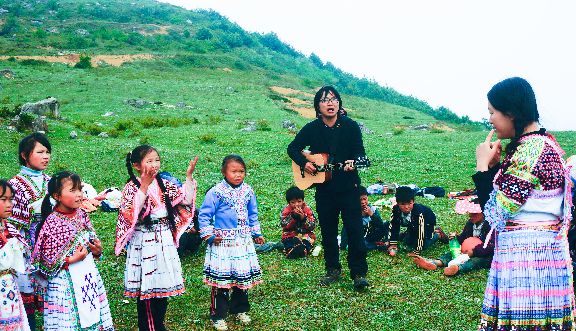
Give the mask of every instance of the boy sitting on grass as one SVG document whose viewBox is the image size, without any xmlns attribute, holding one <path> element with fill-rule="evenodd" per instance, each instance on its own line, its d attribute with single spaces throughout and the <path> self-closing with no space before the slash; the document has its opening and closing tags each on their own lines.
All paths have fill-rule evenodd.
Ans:
<svg viewBox="0 0 576 331">
<path fill-rule="evenodd" d="M 281 211 L 282 242 L 284 246 L 284 253 L 287 258 L 298 258 L 308 256 L 312 249 L 316 236 L 313 232 L 316 225 L 314 216 L 312 211 L 304 201 L 304 191 L 294 186 L 286 190 L 286 200 L 289 204 Z"/>
<path fill-rule="evenodd" d="M 490 225 L 484 218 L 480 205 L 477 199 L 471 201 L 465 200 L 461 200 L 456 203 L 455 211 L 459 214 L 469 214 L 469 220 L 465 225 L 460 235 L 452 232 L 449 237 L 451 239 L 456 238 L 462 246 L 462 254 L 466 254 L 470 257 L 462 263 L 449 263 L 453 260 L 451 252 L 447 252 L 437 259 L 429 259 L 416 255 L 413 256 L 414 262 L 421 268 L 428 270 L 435 270 L 439 267 L 446 267 L 443 274 L 447 276 L 452 276 L 465 273 L 473 270 L 490 267 L 492 258 L 494 253 L 494 240 L 495 236 L 492 236 L 488 245 L 484 248 L 484 242 L 490 230 Z M 474 237 L 479 239 L 475 242 L 467 239 Z"/>
<path fill-rule="evenodd" d="M 360 196 L 360 201 L 362 212 L 362 217 L 364 232 L 364 238 L 367 250 L 381 249 L 386 250 L 386 245 L 382 242 L 387 240 L 388 235 L 389 223 L 382 220 L 379 210 L 368 203 L 368 194 L 367 189 L 363 186 L 359 186 Z M 348 240 L 347 234 L 343 226 L 341 233 L 340 249 L 347 250 Z"/>
<path fill-rule="evenodd" d="M 436 216 L 429 207 L 416 203 L 414 199 L 415 193 L 410 187 L 402 186 L 397 188 L 395 195 L 397 205 L 392 208 L 392 212 L 390 224 L 390 238 L 388 250 L 389 256 L 396 256 L 398 249 L 398 241 L 402 240 L 407 247 L 412 250 L 412 254 L 419 254 L 424 250 L 430 247 L 437 241 L 448 242 L 448 237 L 439 226 L 435 230 L 436 220 Z M 407 228 L 405 232 L 399 233 L 402 226 Z"/>
</svg>

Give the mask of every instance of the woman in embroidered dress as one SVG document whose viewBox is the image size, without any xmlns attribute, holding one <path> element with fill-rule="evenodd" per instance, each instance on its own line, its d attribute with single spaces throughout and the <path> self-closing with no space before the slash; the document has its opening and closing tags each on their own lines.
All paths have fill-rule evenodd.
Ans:
<svg viewBox="0 0 576 331">
<path fill-rule="evenodd" d="M 0 178 L 0 330 L 13 331 L 26 331 L 30 330 L 22 299 L 18 288 L 14 274 L 15 270 L 23 274 L 26 270 L 26 265 L 25 252 L 28 248 L 26 243 L 16 228 L 5 220 L 12 214 L 13 202 L 13 189 L 6 180 Z"/>
<path fill-rule="evenodd" d="M 50 177 L 42 172 L 48 167 L 51 156 L 51 146 L 47 138 L 39 133 L 34 133 L 23 138 L 19 144 L 19 160 L 21 167 L 20 172 L 9 181 L 14 190 L 14 204 L 12 214 L 8 220 L 18 229 L 30 248 L 34 248 L 34 240 L 36 236 L 36 229 L 41 217 L 40 218 L 42 200 L 47 193 L 47 184 Z M 42 311 L 42 298 L 37 293 L 33 275 L 28 273 L 17 273 L 17 281 L 28 317 L 30 329 L 35 331 L 35 310 Z M 30 258 L 28 253 L 27 258 L 29 264 Z"/>
<path fill-rule="evenodd" d="M 181 266 L 176 247 L 183 232 L 187 229 L 193 218 L 197 183 L 192 177 L 198 158 L 190 160 L 186 174 L 186 183 L 180 187 L 159 175 L 160 165 L 160 157 L 156 149 L 147 145 L 140 145 L 126 156 L 126 165 L 130 178 L 123 191 L 116 232 L 116 255 L 122 254 L 123 249 L 127 250 L 125 277 L 125 296 L 137 299 L 138 323 L 139 330 L 165 330 L 164 321 L 168 303 L 167 298 L 180 295 L 185 291 L 184 287 Z M 135 167 L 141 177 L 137 178 L 134 174 L 131 167 Z"/>
<path fill-rule="evenodd" d="M 208 243 L 204 267 L 204 282 L 211 287 L 211 307 L 210 314 L 216 330 L 227 330 L 226 318 L 229 312 L 236 315 L 237 319 L 243 324 L 249 324 L 251 319 L 247 313 L 250 307 L 247 290 L 257 284 L 261 283 L 261 271 L 256 254 L 253 241 L 259 244 L 264 244 L 264 238 L 261 233 L 258 217 L 256 198 L 252 188 L 244 182 L 246 167 L 242 158 L 237 155 L 229 155 L 224 158 L 221 169 L 224 179 L 209 190 L 199 212 L 198 219 L 200 227 L 200 235 Z"/>
<path fill-rule="evenodd" d="M 38 227 L 36 242 L 32 255 L 32 259 L 47 282 L 44 304 L 44 330 L 114 330 L 106 293 L 102 279 L 93 260 L 99 259 L 102 253 L 102 246 L 96 235 L 87 213 L 80 208 L 83 198 L 80 177 L 73 173 L 65 171 L 54 175 L 48 183 L 48 193 L 42 202 L 42 220 Z M 57 202 L 52 210 L 51 197 Z"/>
<path fill-rule="evenodd" d="M 566 231 L 570 222 L 570 183 L 562 157 L 564 153 L 552 135 L 538 125 L 539 116 L 534 93 L 528 82 L 521 78 L 515 77 L 498 82 L 488 93 L 490 121 L 494 128 L 476 150 L 477 172 L 473 177 L 486 219 L 492 227 L 492 234 L 497 236 L 494 256 L 489 275 L 481 315 L 480 330 L 572 330 L 574 314 L 572 268 L 568 250 Z M 501 139 L 512 139 L 505 149 L 505 157 L 500 164 Z M 495 142 L 490 141 L 495 130 L 498 138 Z"/>
</svg>

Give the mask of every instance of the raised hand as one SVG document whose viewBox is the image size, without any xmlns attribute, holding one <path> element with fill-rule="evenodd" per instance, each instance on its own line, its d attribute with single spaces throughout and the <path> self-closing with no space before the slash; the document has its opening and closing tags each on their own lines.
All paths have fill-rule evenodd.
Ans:
<svg viewBox="0 0 576 331">
<path fill-rule="evenodd" d="M 148 192 L 147 191 L 148 186 L 152 183 L 158 173 L 158 169 L 156 167 L 149 165 L 143 164 L 141 174 L 141 188 L 144 192 Z"/>
<path fill-rule="evenodd" d="M 476 151 L 477 171 L 487 171 L 491 165 L 495 165 L 500 159 L 500 154 L 502 150 L 501 146 L 501 142 L 499 139 L 494 142 L 491 141 L 495 130 L 493 128 L 488 134 L 484 142 L 481 143 L 477 146 Z"/>
<path fill-rule="evenodd" d="M 198 156 L 195 156 L 194 158 L 189 161 L 189 164 L 186 173 L 187 179 L 192 180 L 192 175 L 194 171 L 198 160 Z"/>
</svg>

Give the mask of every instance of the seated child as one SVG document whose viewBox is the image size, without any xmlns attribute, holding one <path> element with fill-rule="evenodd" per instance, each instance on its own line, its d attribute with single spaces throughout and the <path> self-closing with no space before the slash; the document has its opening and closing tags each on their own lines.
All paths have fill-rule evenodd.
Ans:
<svg viewBox="0 0 576 331">
<path fill-rule="evenodd" d="M 298 188 L 293 186 L 286 191 L 286 200 L 288 204 L 282 211 L 280 216 L 282 231 L 282 242 L 284 246 L 284 252 L 287 258 L 297 258 L 309 255 L 312 249 L 316 236 L 313 232 L 316 225 L 314 216 L 312 211 L 304 201 L 304 192 Z"/>
<path fill-rule="evenodd" d="M 359 187 L 360 195 L 360 201 L 362 212 L 362 217 L 364 232 L 364 237 L 367 250 L 384 249 L 387 247 L 382 243 L 388 239 L 389 222 L 383 222 L 379 210 L 368 203 L 368 195 L 367 188 L 361 186 Z M 340 248 L 344 250 L 347 248 L 348 242 L 347 234 L 343 226 L 341 233 L 341 239 Z"/>
<path fill-rule="evenodd" d="M 477 269 L 490 267 L 493 254 L 494 254 L 494 237 L 493 235 L 485 249 L 483 243 L 490 229 L 489 223 L 485 220 L 479 203 L 477 199 L 471 201 L 465 200 L 458 201 L 455 209 L 458 214 L 463 214 L 468 213 L 470 219 L 465 225 L 460 235 L 451 232 L 450 239 L 456 238 L 461 245 L 467 238 L 474 237 L 479 238 L 482 242 L 471 248 L 467 248 L 463 247 L 462 253 L 468 255 L 469 259 L 463 263 L 448 265 L 453 259 L 450 251 L 444 254 L 437 259 L 428 259 L 417 255 L 413 256 L 414 261 L 418 266 L 427 270 L 434 270 L 438 267 L 446 267 L 444 270 L 444 275 L 451 276 L 468 272 Z"/>
<path fill-rule="evenodd" d="M 430 247 L 439 239 L 444 242 L 447 242 L 447 237 L 440 227 L 434 228 L 436 224 L 436 216 L 430 208 L 414 202 L 414 192 L 410 187 L 402 186 L 397 188 L 395 195 L 397 204 L 392 208 L 392 212 L 390 226 L 390 238 L 388 250 L 390 256 L 395 256 L 398 249 L 397 245 L 399 240 L 403 240 L 404 244 L 409 248 L 412 249 L 414 254 L 420 254 L 421 251 Z M 404 233 L 400 233 L 400 227 L 406 227 L 407 229 Z"/>
<path fill-rule="evenodd" d="M 191 222 L 186 231 L 183 232 L 179 240 L 179 245 L 177 249 L 178 255 L 182 257 L 189 255 L 193 255 L 197 253 L 202 243 L 202 240 L 199 233 L 198 215 L 195 213 Z"/>
</svg>

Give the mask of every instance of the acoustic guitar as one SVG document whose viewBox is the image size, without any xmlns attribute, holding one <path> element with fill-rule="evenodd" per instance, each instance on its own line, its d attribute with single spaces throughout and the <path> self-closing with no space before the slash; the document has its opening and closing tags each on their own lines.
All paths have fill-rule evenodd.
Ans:
<svg viewBox="0 0 576 331">
<path fill-rule="evenodd" d="M 333 171 L 343 170 L 346 165 L 351 165 L 358 169 L 363 169 L 370 166 L 370 162 L 365 156 L 348 162 L 340 163 L 329 163 L 329 153 L 320 153 L 314 154 L 304 151 L 302 153 L 308 161 L 313 163 L 317 170 L 315 174 L 310 174 L 306 172 L 299 165 L 292 161 L 292 168 L 295 185 L 302 190 L 309 188 L 315 184 L 319 184 L 327 182 L 331 179 Z"/>
</svg>

